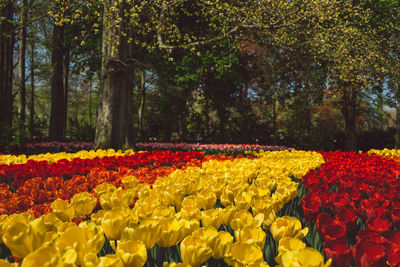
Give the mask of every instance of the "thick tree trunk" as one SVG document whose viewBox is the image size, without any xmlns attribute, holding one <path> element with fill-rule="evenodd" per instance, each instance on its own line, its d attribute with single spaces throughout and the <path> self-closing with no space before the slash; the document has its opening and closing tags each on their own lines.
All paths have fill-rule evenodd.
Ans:
<svg viewBox="0 0 400 267">
<path fill-rule="evenodd" d="M 139 72 L 140 78 L 139 97 L 138 117 L 138 130 L 141 138 L 143 138 L 143 122 L 144 112 L 146 91 L 145 82 L 145 74 L 144 70 Z"/>
<path fill-rule="evenodd" d="M 129 60 L 132 56 L 132 44 L 127 43 L 130 36 L 127 24 L 126 17 L 122 17 L 119 27 L 109 26 L 107 22 L 114 21 L 117 15 L 109 8 L 115 4 L 116 0 L 107 0 L 104 6 L 104 16 L 105 16 L 103 28 L 102 49 L 103 54 L 102 63 L 101 92 L 100 96 L 97 122 L 95 140 L 95 148 L 109 148 L 109 147 L 126 149 L 133 145 L 133 66 L 129 64 Z M 126 3 L 120 3 L 120 11 L 119 18 L 128 8 Z"/>
<path fill-rule="evenodd" d="M 50 140 L 63 141 L 65 134 L 65 106 L 64 108 L 65 102 L 64 87 L 63 78 L 63 74 L 64 36 L 64 26 L 54 25 L 53 31 L 52 44 L 52 63 L 53 71 L 51 79 L 51 111 L 49 132 L 49 136 Z"/>
<path fill-rule="evenodd" d="M 29 123 L 29 130 L 31 137 L 32 138 L 33 138 L 35 133 L 34 121 L 34 117 L 35 91 L 35 74 L 34 69 L 35 71 L 34 56 L 34 42 L 31 43 L 30 66 L 30 78 L 31 92 L 30 97 L 29 116 L 30 114 Z"/>
<path fill-rule="evenodd" d="M 399 84 L 397 84 L 396 101 L 397 101 L 396 106 L 396 123 L 395 127 L 396 129 L 394 139 L 395 137 L 395 148 L 399 149 L 400 147 L 400 88 Z"/>
<path fill-rule="evenodd" d="M 64 97 L 64 127 L 66 133 L 67 126 L 68 98 L 69 84 L 69 80 L 70 60 L 70 41 L 66 40 L 64 48 L 64 52 L 63 59 L 64 60 L 63 65 L 63 77 Z"/>
<path fill-rule="evenodd" d="M 27 0 L 23 0 L 21 3 L 21 27 L 19 35 L 19 40 L 20 44 L 19 49 L 19 63 L 18 61 L 19 69 L 19 81 L 20 105 L 20 111 L 19 109 L 20 117 L 19 133 L 21 139 L 25 139 L 26 107 L 26 94 L 25 71 L 25 67 L 26 59 L 25 61 L 26 49 L 26 32 L 27 10 Z"/>
<path fill-rule="evenodd" d="M 345 150 L 350 151 L 355 151 L 357 147 L 356 119 L 356 108 L 357 94 L 357 90 L 354 85 L 349 84 L 345 84 L 343 91 L 343 113 L 345 121 Z"/>
<path fill-rule="evenodd" d="M 5 130 L 10 128 L 12 125 L 12 114 L 13 98 L 12 91 L 13 69 L 13 50 L 15 39 L 15 25 L 11 22 L 13 19 L 13 1 L 9 1 L 6 5 L 5 2 L 0 8 L 0 17 L 3 17 L 5 19 L 0 21 L 0 115 L 0 138 L 5 136 Z"/>
</svg>

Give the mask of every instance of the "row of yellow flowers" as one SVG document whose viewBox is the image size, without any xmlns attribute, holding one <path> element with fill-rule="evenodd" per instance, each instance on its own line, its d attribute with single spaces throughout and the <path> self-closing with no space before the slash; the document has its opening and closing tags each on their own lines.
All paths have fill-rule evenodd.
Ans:
<svg viewBox="0 0 400 267">
<path fill-rule="evenodd" d="M 400 157 L 400 149 L 390 149 L 386 148 L 381 150 L 377 149 L 372 149 L 367 152 L 368 154 L 373 155 L 387 156 L 394 157 Z"/>
<path fill-rule="evenodd" d="M 269 266 L 264 260 L 263 250 L 271 245 L 267 242 L 277 242 L 279 255 L 274 260 L 281 266 L 330 266 L 330 259 L 325 264 L 323 257 L 318 251 L 308 247 L 301 239 L 309 232 L 297 218 L 287 216 L 277 217 L 277 213 L 284 205 L 297 196 L 297 184 L 289 176 L 301 177 L 310 169 L 317 168 L 323 161 L 322 155 L 314 152 L 294 151 L 282 152 L 259 152 L 254 160 L 244 158 L 231 161 L 212 161 L 204 162 L 202 168 L 192 167 L 174 172 L 167 177 L 159 178 L 151 189 L 148 184 L 140 184 L 134 176 L 127 176 L 123 179 L 124 189 L 105 183 L 96 187 L 95 192 L 102 208 L 96 212 L 92 212 L 97 203 L 97 198 L 86 192 L 75 195 L 70 203 L 59 199 L 51 203 L 52 212 L 35 219 L 27 214 L 4 215 L 0 217 L 0 238 L 15 257 L 23 258 L 21 266 L 104 266 L 141 266 L 150 261 L 154 264 L 161 258 L 160 253 L 165 249 L 180 256 L 164 262 L 164 266 L 199 266 L 211 258 L 216 260 L 220 259 L 233 266 Z M 74 217 L 85 219 L 78 226 L 72 221 Z M 13 265 L 3 260 L 0 266 Z M 267 241 L 267 235 L 272 235 L 274 241 Z"/>
<path fill-rule="evenodd" d="M 84 150 L 74 153 L 68 153 L 64 152 L 56 153 L 49 153 L 33 155 L 12 155 L 8 154 L 4 155 L 0 155 L 0 164 L 10 165 L 11 164 L 25 164 L 29 160 L 42 161 L 46 161 L 49 163 L 54 163 L 62 159 L 66 159 L 71 161 L 76 158 L 87 159 L 92 159 L 97 157 L 99 158 L 115 156 L 133 155 L 135 153 L 134 150 L 130 149 L 124 151 L 120 150 L 115 151 L 114 149 L 108 149 L 106 150 L 100 149 L 96 150 L 92 150 L 88 151 Z"/>
</svg>

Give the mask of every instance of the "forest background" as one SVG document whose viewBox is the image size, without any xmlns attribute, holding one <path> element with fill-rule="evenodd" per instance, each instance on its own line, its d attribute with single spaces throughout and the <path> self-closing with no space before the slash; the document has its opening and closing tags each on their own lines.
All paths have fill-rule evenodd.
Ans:
<svg viewBox="0 0 400 267">
<path fill-rule="evenodd" d="M 5 151 L 8 145 L 47 140 L 93 141 L 96 148 L 128 148 L 140 141 L 222 143 L 253 143 L 294 147 L 300 149 L 331 150 L 341 149 L 350 150 L 400 147 L 400 4 L 398 0 L 296 0 L 292 1 L 186 0 L 0 0 L 0 151 Z"/>
</svg>

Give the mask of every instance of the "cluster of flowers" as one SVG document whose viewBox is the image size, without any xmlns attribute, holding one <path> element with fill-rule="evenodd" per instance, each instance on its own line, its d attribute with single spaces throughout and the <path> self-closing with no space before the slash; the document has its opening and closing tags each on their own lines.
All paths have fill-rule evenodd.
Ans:
<svg viewBox="0 0 400 267">
<path fill-rule="evenodd" d="M 202 161 L 211 159 L 219 160 L 234 159 L 224 155 L 208 155 L 203 158 L 199 159 L 195 157 L 182 160 L 176 160 L 168 162 L 171 166 L 160 166 L 152 164 L 147 164 L 135 169 L 131 169 L 124 167 L 119 167 L 116 171 L 103 168 L 92 168 L 87 175 L 73 175 L 71 179 L 64 180 L 62 177 L 47 177 L 49 178 L 36 177 L 26 180 L 24 184 L 13 193 L 7 184 L 0 184 L 0 214 L 12 214 L 16 212 L 22 212 L 26 211 L 30 214 L 36 217 L 49 212 L 51 202 L 58 198 L 65 200 L 70 200 L 73 195 L 82 192 L 92 192 L 95 187 L 101 183 L 106 182 L 118 187 L 122 186 L 121 179 L 127 175 L 134 175 L 141 183 L 153 184 L 158 177 L 166 176 L 178 168 L 185 168 L 191 166 L 201 166 Z M 185 152 L 187 154 L 192 152 Z"/>
<path fill-rule="evenodd" d="M 323 153 L 326 163 L 321 165 L 319 170 L 311 171 L 303 177 L 304 185 L 309 191 L 302 201 L 302 205 L 305 217 L 310 220 L 316 220 L 317 229 L 324 241 L 325 256 L 333 259 L 334 266 L 347 266 L 352 262 L 359 266 L 400 266 L 400 233 L 399 229 L 400 223 L 400 165 L 390 158 L 373 155 L 344 152 Z"/>
<path fill-rule="evenodd" d="M 75 175 L 87 175 L 92 169 L 101 167 L 110 170 L 116 170 L 121 167 L 134 168 L 148 164 L 152 164 L 154 166 L 159 166 L 176 162 L 185 162 L 194 159 L 201 159 L 204 157 L 204 153 L 192 151 L 188 152 L 154 151 L 151 152 L 135 153 L 136 154 L 121 156 L 114 156 L 99 158 L 97 157 L 92 159 L 88 158 L 87 159 L 75 158 L 70 161 L 66 159 L 59 160 L 54 163 L 49 163 L 46 161 L 29 161 L 25 164 L 20 164 L 0 165 L 0 180 L 7 181 L 12 181 L 14 188 L 20 188 L 28 179 L 36 177 L 58 177 L 69 178 Z"/>
<path fill-rule="evenodd" d="M 120 180 L 124 189 L 108 183 L 103 183 L 96 186 L 93 193 L 84 192 L 74 195 L 70 202 L 60 199 L 55 200 L 51 205 L 51 212 L 37 218 L 26 214 L 0 215 L 0 238 L 10 250 L 13 256 L 23 259 L 21 266 L 42 266 L 49 264 L 56 266 L 143 266 L 146 262 L 153 266 L 163 262 L 165 266 L 198 266 L 207 261 L 222 261 L 234 266 L 268 266 L 264 259 L 265 252 L 276 242 L 279 254 L 274 259 L 281 266 L 330 266 L 330 259 L 325 263 L 321 254 L 316 250 L 310 248 L 301 240 L 308 232 L 297 218 L 287 216 L 277 217 L 277 213 L 284 205 L 297 196 L 298 185 L 289 176 L 301 177 L 310 169 L 318 167 L 324 160 L 320 154 L 312 152 L 295 151 L 291 152 L 280 152 L 258 153 L 258 159 L 240 158 L 224 161 L 210 160 L 203 162 L 202 168 L 194 167 L 178 170 L 156 180 L 152 187 L 129 174 Z M 95 209 L 99 202 L 101 209 Z M 4 266 L 11 263 L 3 261 Z"/>
<path fill-rule="evenodd" d="M 140 142 L 136 144 L 137 148 L 150 150 L 157 149 L 168 150 L 168 149 L 172 150 L 199 151 L 207 150 L 228 151 L 260 151 L 258 150 L 271 151 L 294 150 L 283 146 L 272 146 L 253 144 L 211 144 L 189 143 L 144 143 Z"/>
<path fill-rule="evenodd" d="M 366 153 L 373 155 L 377 155 L 393 157 L 400 157 L 400 149 L 388 149 L 386 148 L 382 150 L 372 149 L 370 150 Z"/>
<path fill-rule="evenodd" d="M 29 160 L 38 161 L 46 161 L 49 163 L 54 163 L 60 160 L 67 160 L 71 161 L 76 158 L 84 159 L 88 159 L 108 157 L 116 156 L 133 155 L 135 152 L 131 149 L 123 151 L 120 150 L 116 151 L 114 149 L 110 149 L 104 150 L 100 149 L 95 151 L 93 150 L 88 151 L 86 150 L 82 150 L 78 152 L 74 153 L 61 152 L 59 153 L 47 153 L 31 155 L 28 156 L 24 154 L 20 155 L 16 155 L 6 154 L 0 155 L 0 164 L 6 165 L 15 164 L 26 164 Z"/>
</svg>

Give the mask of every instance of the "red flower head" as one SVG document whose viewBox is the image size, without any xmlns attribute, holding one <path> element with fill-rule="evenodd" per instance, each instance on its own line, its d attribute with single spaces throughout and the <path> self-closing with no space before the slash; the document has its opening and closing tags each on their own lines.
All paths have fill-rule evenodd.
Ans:
<svg viewBox="0 0 400 267">
<path fill-rule="evenodd" d="M 326 242 L 324 245 L 325 249 L 324 250 L 325 256 L 328 260 L 328 258 L 332 258 L 333 264 L 333 266 L 347 266 L 349 265 L 352 258 L 350 251 L 345 242 L 341 240 L 342 241 L 336 241 Z"/>
<path fill-rule="evenodd" d="M 392 223 L 379 217 L 376 218 L 371 220 L 368 220 L 367 223 L 367 228 L 374 231 L 381 233 L 383 233 L 389 230 L 389 229 L 392 225 Z"/>
<path fill-rule="evenodd" d="M 346 227 L 347 231 L 352 231 L 356 229 L 356 225 L 358 217 L 358 215 L 353 208 L 349 207 L 344 209 L 336 215 L 336 219 L 346 224 Z"/>
</svg>

